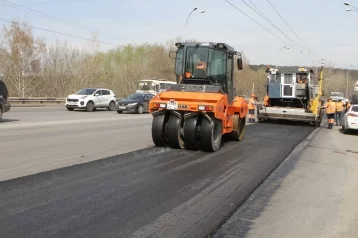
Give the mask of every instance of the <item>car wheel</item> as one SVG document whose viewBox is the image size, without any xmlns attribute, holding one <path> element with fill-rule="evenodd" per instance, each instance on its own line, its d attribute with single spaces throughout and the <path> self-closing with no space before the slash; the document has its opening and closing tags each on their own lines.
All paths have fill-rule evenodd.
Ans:
<svg viewBox="0 0 358 238">
<path fill-rule="evenodd" d="M 73 108 L 65 107 L 68 109 L 66 110 L 72 111 L 75 109 Z"/>
<path fill-rule="evenodd" d="M 3 112 L 2 113 L 2 108 L 0 106 L 0 122 L 2 120 L 2 116 Z"/>
<path fill-rule="evenodd" d="M 108 110 L 111 111 L 115 111 L 116 109 L 116 105 L 114 101 L 112 101 L 109 103 Z"/>
<path fill-rule="evenodd" d="M 137 114 L 142 114 L 143 112 L 143 106 L 141 105 L 140 104 L 137 108 Z"/>
<path fill-rule="evenodd" d="M 117 111 L 117 113 L 123 113 L 123 111 Z"/>
<path fill-rule="evenodd" d="M 93 111 L 94 109 L 94 103 L 90 101 L 89 101 L 86 106 L 86 111 L 89 112 Z"/>
</svg>

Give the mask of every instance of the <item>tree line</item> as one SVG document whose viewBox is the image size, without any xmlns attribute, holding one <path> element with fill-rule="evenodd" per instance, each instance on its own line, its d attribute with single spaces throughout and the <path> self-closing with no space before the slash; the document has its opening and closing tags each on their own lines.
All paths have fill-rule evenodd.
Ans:
<svg viewBox="0 0 358 238">
<path fill-rule="evenodd" d="M 9 26 L 3 26 L 0 38 L 0 74 L 7 85 L 12 97 L 64 97 L 86 87 L 104 87 L 112 89 L 118 97 L 124 97 L 136 90 L 137 81 L 143 79 L 158 78 L 175 81 L 174 68 L 174 60 L 169 57 L 169 52 L 175 49 L 175 42 L 180 41 L 180 37 L 168 41 L 164 44 L 153 44 L 127 45 L 106 51 L 98 51 L 96 37 L 91 41 L 92 51 L 85 50 L 71 46 L 66 42 L 47 43 L 42 39 L 34 37 L 31 26 L 26 22 L 12 21 Z M 238 71 L 235 67 L 235 85 L 237 94 L 249 95 L 253 92 L 262 98 L 266 91 L 266 65 L 251 65 L 243 53 L 244 70 Z M 338 91 L 345 92 L 346 86 L 346 70 L 330 66 L 324 68 L 325 82 L 325 91 L 327 95 L 332 91 Z M 358 71 L 350 70 L 349 88 L 352 88 L 358 75 Z"/>
</svg>

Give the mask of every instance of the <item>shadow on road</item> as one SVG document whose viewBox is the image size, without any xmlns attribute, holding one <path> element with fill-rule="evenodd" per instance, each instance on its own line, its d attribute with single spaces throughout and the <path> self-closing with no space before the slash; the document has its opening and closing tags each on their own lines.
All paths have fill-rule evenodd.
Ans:
<svg viewBox="0 0 358 238">
<path fill-rule="evenodd" d="M 0 121 L 0 125 L 2 123 L 6 123 L 10 122 L 21 121 L 17 119 L 1 119 Z"/>
<path fill-rule="evenodd" d="M 349 136 L 358 136 L 358 130 L 348 130 L 347 132 L 346 130 L 346 135 Z M 339 129 L 340 133 L 344 134 L 342 129 Z"/>
<path fill-rule="evenodd" d="M 97 109 L 90 112 L 88 112 L 85 110 L 77 109 L 76 111 L 76 109 L 72 111 L 67 111 L 72 113 L 73 112 L 89 113 L 101 112 L 105 112 L 105 111 L 109 113 L 122 114 L 137 114 L 134 112 L 130 112 L 126 111 L 122 113 L 117 113 L 117 111 L 110 111 L 107 109 Z M 149 112 L 144 112 L 141 114 L 149 114 Z"/>
<path fill-rule="evenodd" d="M 303 126 L 311 126 L 309 122 L 297 121 L 281 120 L 264 120 L 266 121 L 261 121 L 256 123 L 265 124 L 269 124 L 286 125 Z"/>
</svg>

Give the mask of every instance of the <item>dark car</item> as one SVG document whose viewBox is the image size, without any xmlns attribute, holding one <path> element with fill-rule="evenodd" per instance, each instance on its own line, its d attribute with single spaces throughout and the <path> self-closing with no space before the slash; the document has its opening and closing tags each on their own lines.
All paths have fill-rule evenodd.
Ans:
<svg viewBox="0 0 358 238">
<path fill-rule="evenodd" d="M 125 111 L 130 112 L 134 112 L 140 114 L 144 112 L 149 112 L 149 102 L 154 96 L 153 94 L 149 93 L 135 93 L 128 96 L 128 97 L 118 101 L 117 104 L 117 113 L 121 113 Z"/>
<path fill-rule="evenodd" d="M 7 87 L 5 83 L 1 80 L 0 81 L 0 121 L 2 118 L 3 113 L 10 111 L 11 105 L 9 102 L 9 95 Z"/>
</svg>

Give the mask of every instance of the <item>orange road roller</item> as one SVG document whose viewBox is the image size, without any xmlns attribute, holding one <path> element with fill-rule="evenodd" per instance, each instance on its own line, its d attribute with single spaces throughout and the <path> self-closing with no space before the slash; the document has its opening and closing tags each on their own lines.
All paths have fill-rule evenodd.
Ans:
<svg viewBox="0 0 358 238">
<path fill-rule="evenodd" d="M 236 64 L 238 70 L 242 70 L 243 66 L 241 54 L 225 43 L 216 43 L 210 42 L 206 43 L 188 42 L 183 43 L 176 43 L 177 50 L 170 52 L 169 57 L 175 58 L 175 71 L 177 84 L 172 84 L 168 90 L 160 93 L 153 97 L 149 104 L 149 110 L 153 117 L 152 126 L 152 140 L 157 147 L 167 147 L 191 150 L 200 150 L 208 152 L 214 152 L 219 150 L 221 146 L 223 136 L 230 138 L 230 140 L 239 141 L 243 140 L 247 111 L 248 113 L 248 102 L 242 97 L 236 96 L 236 91 L 234 85 L 234 69 Z"/>
</svg>

